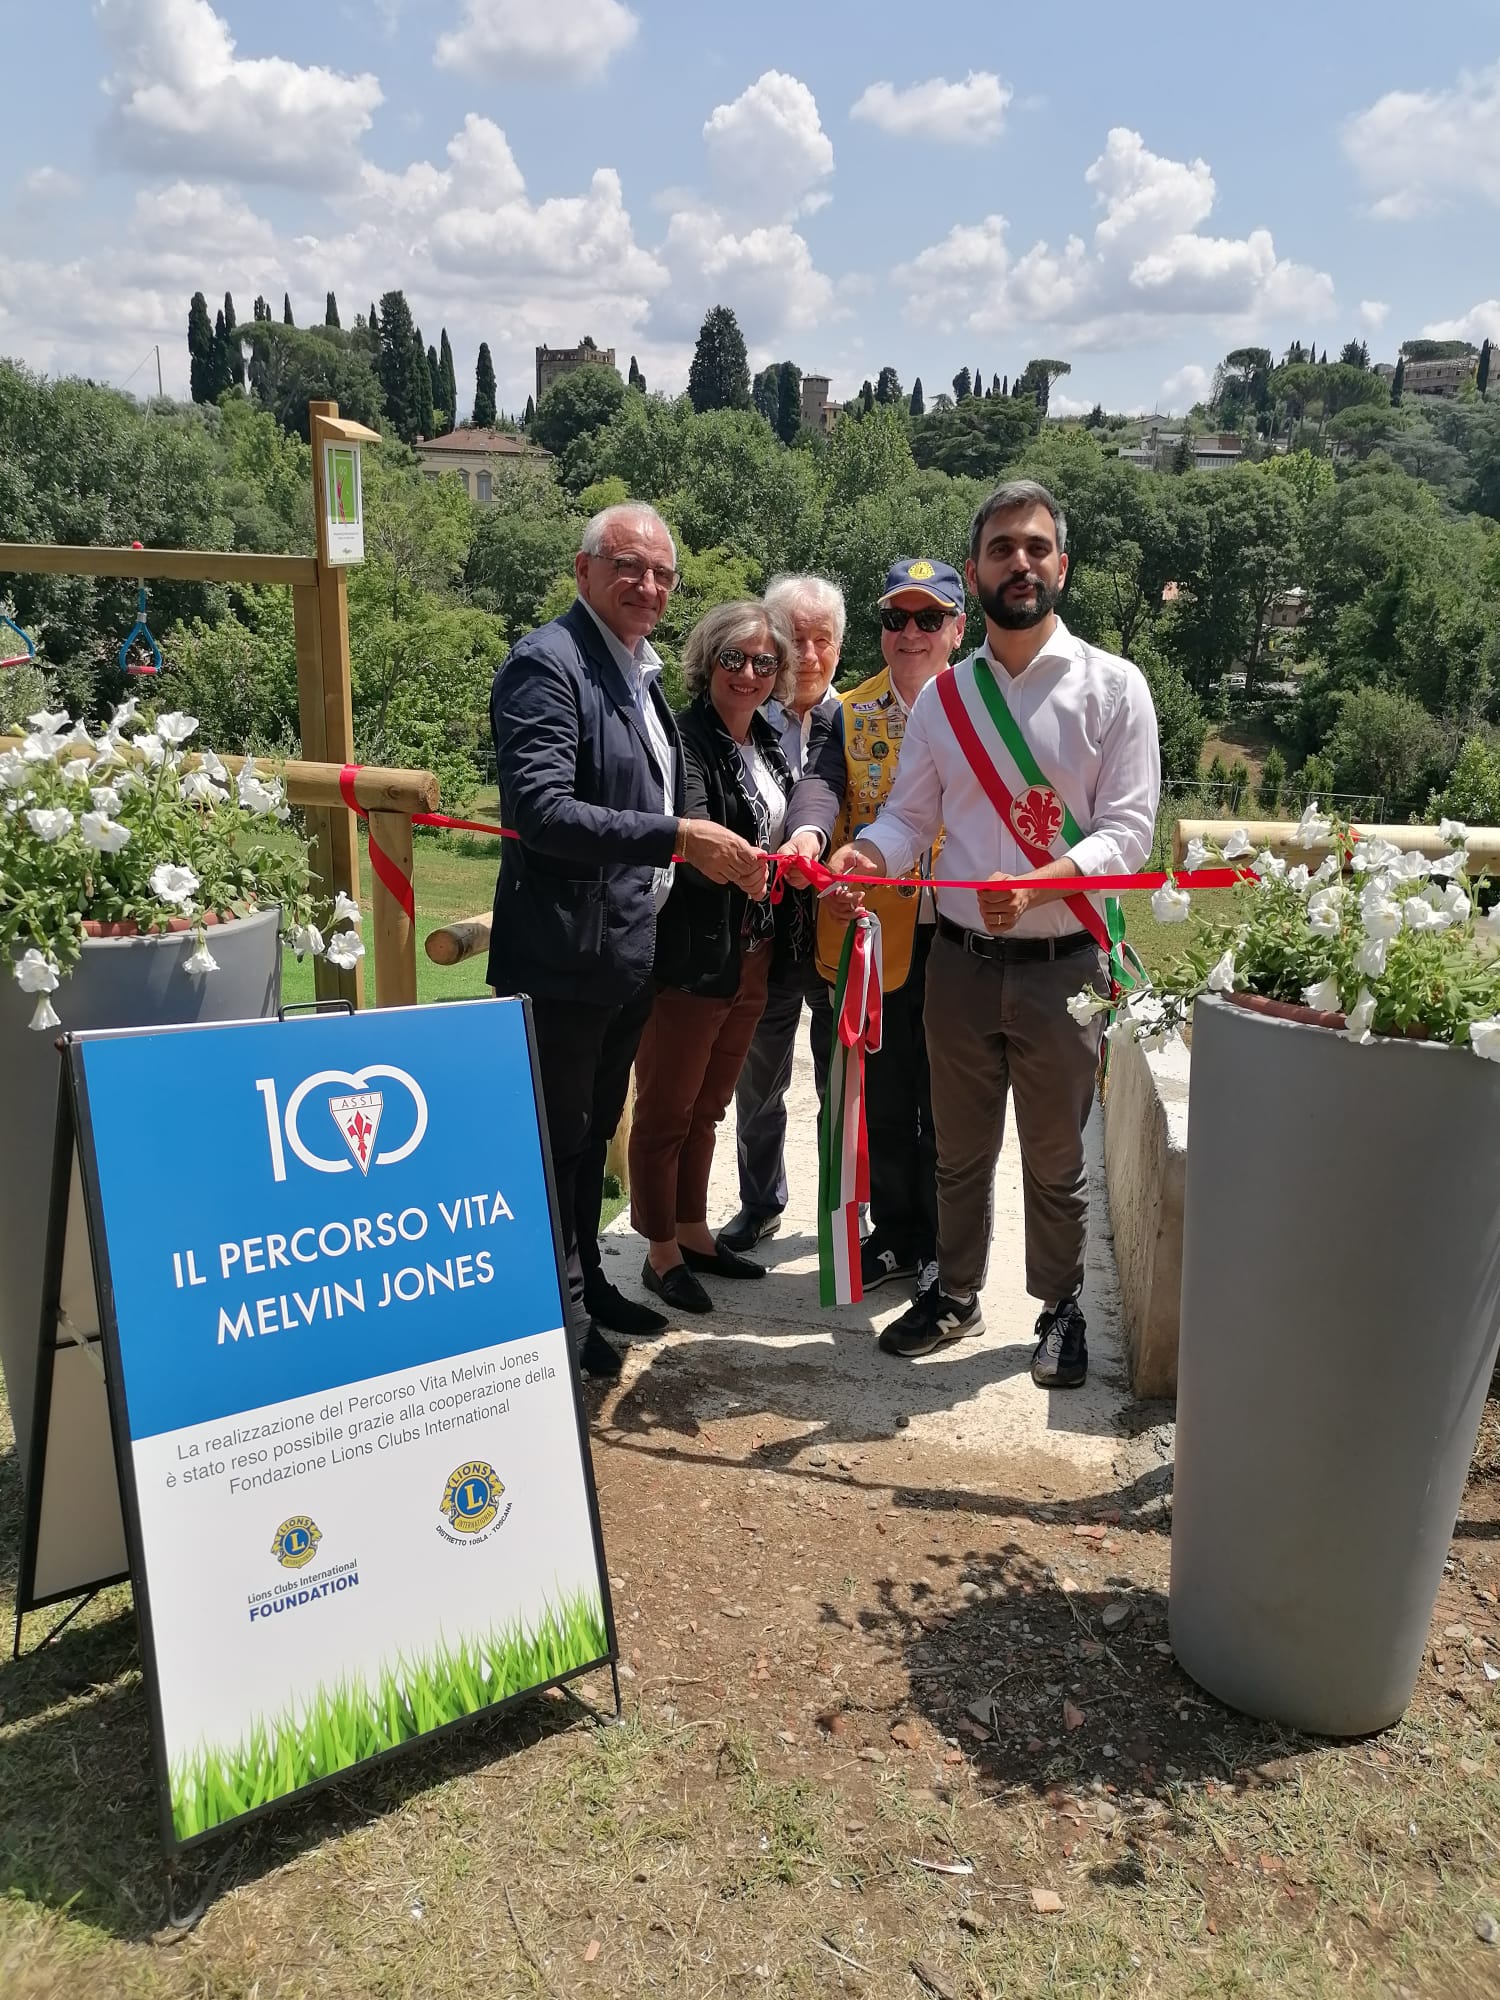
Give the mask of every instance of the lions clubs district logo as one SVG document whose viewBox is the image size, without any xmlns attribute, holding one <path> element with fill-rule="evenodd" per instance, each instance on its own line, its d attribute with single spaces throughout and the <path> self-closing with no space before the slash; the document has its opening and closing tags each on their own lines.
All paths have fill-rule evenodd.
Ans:
<svg viewBox="0 0 1500 2000">
<path fill-rule="evenodd" d="M 294 1516 L 283 1522 L 276 1532 L 271 1550 L 272 1554 L 285 1569 L 300 1569 L 312 1559 L 322 1538 L 321 1533 L 314 1521 L 304 1516 Z"/>
<path fill-rule="evenodd" d="M 502 1522 L 510 1510 L 508 1504 L 504 1515 L 500 1515 L 500 1502 L 505 1489 L 493 1467 L 485 1461 L 469 1461 L 455 1468 L 446 1483 L 440 1509 L 447 1518 L 456 1534 L 472 1541 L 484 1534 L 499 1517 Z"/>
</svg>

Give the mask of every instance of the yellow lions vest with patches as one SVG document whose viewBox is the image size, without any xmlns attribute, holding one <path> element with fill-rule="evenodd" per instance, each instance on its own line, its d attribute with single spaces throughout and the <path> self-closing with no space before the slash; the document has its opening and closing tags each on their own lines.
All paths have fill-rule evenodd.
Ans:
<svg viewBox="0 0 1500 2000">
<path fill-rule="evenodd" d="M 846 767 L 844 800 L 830 843 L 829 853 L 871 828 L 893 785 L 906 718 L 891 686 L 889 669 L 883 669 L 841 697 Z M 898 990 L 908 976 L 920 903 L 920 880 L 924 869 L 918 868 L 898 887 L 865 890 L 865 905 L 881 920 L 882 984 L 885 991 Z M 815 960 L 820 975 L 830 983 L 836 981 L 845 928 L 824 901 L 818 907 Z M 931 851 L 934 857 L 943 843 L 941 834 Z"/>
</svg>

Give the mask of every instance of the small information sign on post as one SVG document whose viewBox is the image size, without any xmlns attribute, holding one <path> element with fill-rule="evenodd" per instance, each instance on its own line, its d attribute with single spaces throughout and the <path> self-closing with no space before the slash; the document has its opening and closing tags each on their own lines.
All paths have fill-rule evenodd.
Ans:
<svg viewBox="0 0 1500 2000">
<path fill-rule="evenodd" d="M 330 565 L 345 566 L 361 563 L 364 559 L 364 544 L 360 447 L 357 442 L 329 442 L 324 443 L 324 491 L 326 510 L 326 538 L 327 560 Z"/>
</svg>

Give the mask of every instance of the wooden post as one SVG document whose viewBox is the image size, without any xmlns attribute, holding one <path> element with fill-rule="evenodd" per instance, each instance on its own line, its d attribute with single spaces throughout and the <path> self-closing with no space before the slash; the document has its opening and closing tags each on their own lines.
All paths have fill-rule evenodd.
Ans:
<svg viewBox="0 0 1500 2000">
<path fill-rule="evenodd" d="M 415 925 L 376 875 L 372 880 L 372 907 L 374 942 L 375 1003 L 379 1007 L 414 1005 L 417 999 L 415 937 Z M 409 880 L 413 870 L 413 835 L 411 817 L 403 812 L 371 810 L 369 814 L 370 836 Z"/>
<path fill-rule="evenodd" d="M 338 404 L 332 401 L 309 402 L 313 495 L 318 574 L 313 593 L 316 609 L 315 632 L 303 633 L 301 620 L 296 626 L 302 756 L 310 761 L 343 764 L 354 761 L 352 718 L 352 681 L 348 629 L 347 581 L 343 568 L 329 564 L 327 507 L 323 449 L 329 419 L 338 420 Z M 323 873 L 320 885 L 330 896 L 342 890 L 358 901 L 360 888 L 356 817 L 350 811 L 334 809 L 323 814 L 315 835 L 315 863 Z M 318 998 L 345 998 L 357 1009 L 364 1001 L 362 967 L 343 974 L 320 958 L 315 968 Z"/>
</svg>

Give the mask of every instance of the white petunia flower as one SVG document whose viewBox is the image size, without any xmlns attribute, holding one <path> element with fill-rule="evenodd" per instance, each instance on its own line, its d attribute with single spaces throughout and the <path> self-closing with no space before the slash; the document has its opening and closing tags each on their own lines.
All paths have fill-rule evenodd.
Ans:
<svg viewBox="0 0 1500 2000">
<path fill-rule="evenodd" d="M 1199 837 L 1188 841 L 1183 860 L 1184 871 L 1196 871 L 1208 867 L 1213 857 L 1207 845 Z"/>
<path fill-rule="evenodd" d="M 71 830 L 74 823 L 72 812 L 64 806 L 52 809 L 38 808 L 27 809 L 25 816 L 33 831 L 43 842 L 51 845 Z"/>
<path fill-rule="evenodd" d="M 1066 1004 L 1069 1015 L 1077 1024 L 1086 1025 L 1099 1013 L 1108 1010 L 1110 1002 L 1089 988 L 1085 988 L 1069 998 Z"/>
<path fill-rule="evenodd" d="M 324 941 L 322 933 L 316 925 L 309 924 L 304 926 L 295 926 L 287 935 L 287 940 L 299 962 L 308 952 L 315 957 L 324 952 Z"/>
<path fill-rule="evenodd" d="M 27 763 L 52 762 L 62 740 L 54 734 L 45 732 L 30 732 L 23 737 L 20 754 Z"/>
<path fill-rule="evenodd" d="M 54 962 L 33 946 L 27 950 L 13 967 L 13 976 L 22 991 L 28 993 L 49 993 L 55 990 L 59 982 L 60 974 Z"/>
<path fill-rule="evenodd" d="M 1303 864 L 1296 864 L 1288 869 L 1285 878 L 1287 886 L 1299 894 L 1305 895 L 1309 888 L 1311 879 L 1309 869 Z"/>
<path fill-rule="evenodd" d="M 42 1031 L 60 1026 L 60 1019 L 47 994 L 40 994 L 33 1015 L 28 1025 L 29 1029 L 35 1031 Z"/>
<path fill-rule="evenodd" d="M 1236 972 L 1234 956 L 1232 951 L 1225 951 L 1207 975 L 1206 986 L 1208 991 L 1222 993 L 1231 992 L 1234 988 Z"/>
<path fill-rule="evenodd" d="M 360 918 L 359 905 L 345 892 L 341 890 L 337 892 L 333 907 L 330 922 L 335 923 L 348 920 L 357 922 Z"/>
<path fill-rule="evenodd" d="M 144 733 L 134 738 L 134 746 L 148 764 L 154 767 L 162 765 L 166 756 L 166 747 L 160 737 L 153 733 Z"/>
<path fill-rule="evenodd" d="M 154 869 L 149 879 L 152 892 L 163 902 L 187 910 L 192 894 L 199 888 L 199 878 L 190 867 L 162 862 Z"/>
<path fill-rule="evenodd" d="M 1500 1062 L 1500 1016 L 1472 1022 L 1469 1026 L 1469 1040 L 1475 1054 L 1485 1059 Z"/>
<path fill-rule="evenodd" d="M 1342 909 L 1347 899 L 1347 892 L 1339 885 L 1318 890 L 1310 896 L 1307 907 L 1309 926 L 1317 935 L 1336 935 L 1341 927 Z"/>
<path fill-rule="evenodd" d="M 1365 892 L 1361 900 L 1361 917 L 1367 933 L 1373 938 L 1388 938 L 1396 936 L 1402 927 L 1402 907 L 1400 903 L 1382 892 L 1373 883 Z"/>
<path fill-rule="evenodd" d="M 1333 854 L 1328 854 L 1311 876 L 1312 884 L 1319 885 L 1335 881 L 1341 874 L 1341 867 L 1338 857 Z"/>
<path fill-rule="evenodd" d="M 1417 895 L 1409 898 L 1402 904 L 1403 918 L 1406 929 L 1415 933 L 1440 932 L 1450 927 L 1445 912 L 1435 909 L 1423 896 Z"/>
<path fill-rule="evenodd" d="M 1283 879 L 1287 873 L 1287 865 L 1284 859 L 1276 857 L 1269 848 L 1265 848 L 1254 858 L 1254 868 L 1263 883 Z"/>
<path fill-rule="evenodd" d="M 215 783 L 207 772 L 200 770 L 190 773 L 181 780 L 182 795 L 188 802 L 211 805 L 227 801 L 229 794 L 224 787 Z"/>
<path fill-rule="evenodd" d="M 1244 828 L 1235 828 L 1221 849 L 1224 860 L 1230 861 L 1239 859 L 1251 853 L 1252 845 Z"/>
<path fill-rule="evenodd" d="M 28 774 L 28 761 L 22 752 L 11 749 L 0 753 L 0 789 L 8 790 L 19 786 Z"/>
<path fill-rule="evenodd" d="M 129 828 L 113 820 L 103 810 L 83 814 L 80 824 L 82 839 L 87 846 L 98 852 L 108 854 L 117 853 L 129 843 L 132 834 Z"/>
<path fill-rule="evenodd" d="M 247 759 L 238 776 L 237 791 L 239 802 L 242 807 L 258 815 L 278 813 L 282 806 L 282 789 L 276 781 L 265 782 L 255 773 L 253 759 Z"/>
<path fill-rule="evenodd" d="M 1344 1033 L 1348 1039 L 1358 1044 L 1365 1045 L 1372 1039 L 1371 1028 L 1377 1005 L 1375 998 L 1368 988 L 1362 988 L 1354 1006 L 1347 1015 L 1347 1024 Z"/>
<path fill-rule="evenodd" d="M 165 744 L 175 748 L 187 741 L 199 726 L 198 719 L 181 712 L 174 711 L 156 718 L 155 732 Z"/>
<path fill-rule="evenodd" d="M 1434 877 L 1451 877 L 1464 871 L 1467 858 L 1466 852 L 1460 848 L 1430 863 L 1430 874 Z"/>
<path fill-rule="evenodd" d="M 61 774 L 65 782 L 76 785 L 86 784 L 92 772 L 92 760 L 85 758 L 71 760 L 62 766 Z"/>
<path fill-rule="evenodd" d="M 200 748 L 198 753 L 200 770 L 218 784 L 227 784 L 229 777 L 228 771 L 216 753 L 211 750 Z"/>
<path fill-rule="evenodd" d="M 114 737 L 137 720 L 139 705 L 138 698 L 131 697 L 116 706 L 112 713 L 107 726 L 107 734 Z"/>
<path fill-rule="evenodd" d="M 1500 902 L 1496 902 L 1485 914 L 1482 920 L 1488 931 L 1493 934 L 1500 935 Z"/>
<path fill-rule="evenodd" d="M 185 962 L 184 968 L 187 973 L 194 976 L 206 975 L 218 970 L 218 963 L 213 957 L 208 947 L 206 938 L 200 938 L 193 952 Z"/>
<path fill-rule="evenodd" d="M 1456 925 L 1467 922 L 1472 912 L 1471 899 L 1455 883 L 1450 883 L 1446 889 L 1441 892 L 1441 906 Z"/>
<path fill-rule="evenodd" d="M 364 955 L 365 950 L 362 938 L 355 931 L 346 930 L 336 933 L 329 941 L 325 952 L 326 962 L 343 971 L 351 970 Z"/>
<path fill-rule="evenodd" d="M 1191 902 L 1191 896 L 1168 881 L 1156 890 L 1151 897 L 1151 907 L 1153 915 L 1158 922 L 1164 924 L 1185 921 L 1189 913 Z"/>
<path fill-rule="evenodd" d="M 26 717 L 31 729 L 40 734 L 57 736 L 60 743 L 70 733 L 72 719 L 66 710 L 51 711 L 41 710 Z"/>
<path fill-rule="evenodd" d="M 1390 865 L 1389 872 L 1393 880 L 1399 882 L 1415 882 L 1425 880 L 1431 872 L 1431 866 L 1425 857 L 1415 850 L 1400 854 Z"/>
<path fill-rule="evenodd" d="M 1471 838 L 1467 824 L 1459 820 L 1452 820 L 1445 817 L 1440 820 L 1438 831 L 1441 838 L 1448 844 L 1465 849 L 1469 846 Z"/>
<path fill-rule="evenodd" d="M 1389 949 L 1389 939 L 1383 936 L 1378 938 L 1369 938 L 1361 945 L 1354 959 L 1355 970 L 1363 977 L 1377 979 L 1384 975 Z"/>
<path fill-rule="evenodd" d="M 1402 851 L 1392 843 L 1379 838 L 1358 840 L 1353 850 L 1350 863 L 1352 870 L 1357 873 L 1373 873 L 1388 870 L 1400 857 Z"/>
<path fill-rule="evenodd" d="M 1336 981 L 1330 976 L 1304 988 L 1302 997 L 1305 1005 L 1317 1011 L 1329 1013 L 1340 1012 L 1340 996 Z"/>
<path fill-rule="evenodd" d="M 1313 799 L 1305 808 L 1293 837 L 1294 845 L 1304 848 L 1322 845 L 1330 838 L 1332 831 L 1332 821 L 1318 812 L 1318 803 Z"/>
</svg>

